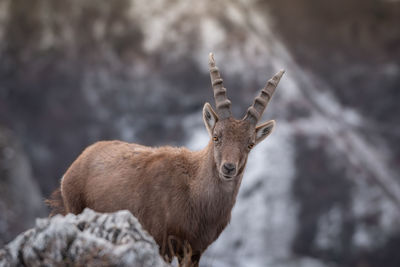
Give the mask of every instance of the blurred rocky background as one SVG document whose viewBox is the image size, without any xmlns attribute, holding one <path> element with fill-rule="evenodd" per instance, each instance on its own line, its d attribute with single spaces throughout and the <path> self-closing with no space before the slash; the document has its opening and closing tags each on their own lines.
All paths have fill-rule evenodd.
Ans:
<svg viewBox="0 0 400 267">
<path fill-rule="evenodd" d="M 240 118 L 264 83 L 282 67 L 287 71 L 263 118 L 277 120 L 277 130 L 252 152 L 237 203 L 229 226 L 203 257 L 202 266 L 361 266 L 365 267 L 400 266 L 400 104 L 400 0 L 323 0 L 215 1 L 71 0 L 67 1 L 35 0 L 0 0 L 0 247 L 34 223 L 34 218 L 47 216 L 43 201 L 59 184 L 60 178 L 72 162 L 86 146 L 98 140 L 117 139 L 149 145 L 183 145 L 198 149 L 206 145 L 208 137 L 201 120 L 201 110 L 205 101 L 213 103 L 207 68 L 207 54 L 213 50 L 233 104 L 233 114 Z"/>
</svg>

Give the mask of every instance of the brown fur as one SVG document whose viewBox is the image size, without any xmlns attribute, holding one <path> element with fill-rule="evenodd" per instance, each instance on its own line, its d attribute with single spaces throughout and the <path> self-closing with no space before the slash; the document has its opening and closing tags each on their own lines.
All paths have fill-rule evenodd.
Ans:
<svg viewBox="0 0 400 267">
<path fill-rule="evenodd" d="M 49 199 L 45 200 L 45 204 L 49 206 L 51 209 L 50 217 L 51 216 L 55 216 L 53 215 L 60 214 L 65 215 L 66 213 L 60 188 L 58 188 L 50 195 Z"/>
<path fill-rule="evenodd" d="M 203 120 L 212 139 L 204 149 L 199 151 L 190 151 L 185 148 L 165 147 L 154 148 L 118 141 L 102 141 L 89 146 L 72 164 L 63 177 L 60 190 L 55 192 L 48 202 L 54 209 L 53 213 L 71 213 L 78 214 L 88 207 L 100 212 L 112 212 L 124 209 L 129 210 L 155 239 L 160 247 L 160 252 L 168 259 L 177 254 L 181 260 L 186 262 L 189 254 L 191 263 L 197 266 L 201 255 L 211 243 L 215 240 L 230 221 L 231 214 L 242 179 L 249 152 L 253 146 L 268 136 L 276 124 L 273 120 L 256 127 L 253 119 L 236 120 L 230 116 L 230 104 L 221 85 L 222 81 L 214 64 L 214 58 L 210 55 L 210 72 L 215 94 L 223 97 L 217 101 L 217 106 L 223 107 L 222 111 L 217 109 L 218 115 L 207 102 L 203 110 Z M 254 104 L 258 109 L 260 104 Z"/>
<path fill-rule="evenodd" d="M 174 148 L 170 147 L 152 148 L 116 141 L 103 141 L 95 144 L 86 149 L 70 167 L 63 178 L 61 186 L 66 211 L 76 214 L 80 213 L 86 206 L 100 212 L 112 212 L 123 209 L 130 210 L 139 220 L 160 246 L 166 242 L 163 238 L 170 236 L 176 236 L 183 241 L 187 240 L 191 246 L 195 254 L 201 254 L 219 235 L 229 221 L 231 211 L 241 178 L 226 185 L 215 176 L 216 170 L 212 154 L 214 149 L 211 142 L 204 151 L 192 152 L 184 148 Z M 174 252 L 167 251 L 168 256 Z"/>
<path fill-rule="evenodd" d="M 100 212 L 112 212 L 123 209 L 130 210 L 170 257 L 173 253 L 165 245 L 167 236 L 173 236 L 189 243 L 193 251 L 193 255 L 199 258 L 201 254 L 220 234 L 229 222 L 232 210 L 241 181 L 248 154 L 247 139 L 253 136 L 254 129 L 246 122 L 228 119 L 218 123 L 215 129 L 215 134 L 220 136 L 221 142 L 217 143 L 210 142 L 206 148 L 200 151 L 190 151 L 184 148 L 164 147 L 154 148 L 117 141 L 104 141 L 96 143 L 85 150 L 73 163 L 64 175 L 61 184 L 61 195 L 58 191 L 53 195 L 62 197 L 65 206 L 65 210 L 60 209 L 56 211 L 78 214 L 88 207 Z M 238 164 L 238 171 L 232 180 L 226 181 L 222 179 L 219 171 L 221 164 L 228 160 Z M 61 202 L 50 201 L 56 208 L 60 207 Z"/>
</svg>

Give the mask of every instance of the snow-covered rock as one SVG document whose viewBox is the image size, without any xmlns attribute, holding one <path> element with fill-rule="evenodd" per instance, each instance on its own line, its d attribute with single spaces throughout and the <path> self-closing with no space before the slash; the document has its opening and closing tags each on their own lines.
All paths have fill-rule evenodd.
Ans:
<svg viewBox="0 0 400 267">
<path fill-rule="evenodd" d="M 52 218 L 38 219 L 36 223 L 36 227 L 21 234 L 4 248 L 0 250 L 0 266 L 115 266 L 139 266 L 143 267 L 168 266 L 159 255 L 158 247 L 154 240 L 142 227 L 136 218 L 129 211 L 123 211 L 107 214 L 98 213 L 86 208 L 80 215 L 69 214 L 65 216 L 58 215 Z"/>
</svg>

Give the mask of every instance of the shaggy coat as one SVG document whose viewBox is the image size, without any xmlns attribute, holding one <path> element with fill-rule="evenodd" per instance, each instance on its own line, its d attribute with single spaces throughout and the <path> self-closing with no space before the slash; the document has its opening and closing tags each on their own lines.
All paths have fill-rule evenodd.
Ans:
<svg viewBox="0 0 400 267">
<path fill-rule="evenodd" d="M 222 81 L 212 55 L 210 55 L 210 74 L 216 102 L 217 112 L 213 110 L 210 104 L 206 103 L 203 109 L 203 119 L 211 139 L 206 147 L 199 151 L 191 151 L 185 148 L 165 147 L 154 148 L 118 141 L 102 141 L 89 146 L 72 164 L 62 178 L 60 189 L 56 190 L 48 202 L 53 209 L 53 214 L 58 213 L 65 214 L 69 213 L 80 214 L 86 206 L 99 212 L 112 212 L 125 209 L 135 215 L 146 230 L 153 236 L 160 247 L 161 253 L 171 259 L 173 255 L 178 255 L 182 263 L 187 246 L 191 249 L 189 263 L 197 266 L 201 255 L 212 242 L 217 239 L 230 220 L 231 214 L 242 179 L 249 152 L 257 144 L 266 138 L 272 131 L 275 125 L 273 120 L 260 125 L 256 125 L 273 93 L 283 73 L 282 71 L 273 77 L 255 100 L 243 119 L 237 120 L 231 116 L 230 103 L 226 96 L 226 89 L 222 87 Z"/>
</svg>

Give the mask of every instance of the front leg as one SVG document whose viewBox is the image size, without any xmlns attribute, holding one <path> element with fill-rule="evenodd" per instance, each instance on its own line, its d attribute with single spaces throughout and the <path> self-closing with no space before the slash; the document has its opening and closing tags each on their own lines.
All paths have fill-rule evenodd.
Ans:
<svg viewBox="0 0 400 267">
<path fill-rule="evenodd" d="M 199 267 L 199 262 L 202 254 L 203 253 L 200 252 L 192 254 L 191 259 L 191 265 L 189 266 L 198 267 Z"/>
<path fill-rule="evenodd" d="M 171 257 L 171 261 L 173 256 L 177 257 L 179 263 L 179 267 L 198 267 L 199 265 L 200 258 L 202 254 L 202 252 L 198 251 L 193 251 L 191 246 L 189 242 L 186 240 L 183 242 L 179 239 L 173 236 L 169 236 L 168 239 L 168 243 L 169 251 L 172 256 Z"/>
</svg>

